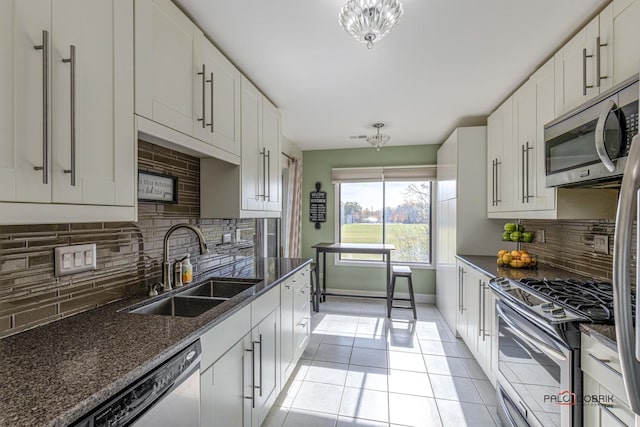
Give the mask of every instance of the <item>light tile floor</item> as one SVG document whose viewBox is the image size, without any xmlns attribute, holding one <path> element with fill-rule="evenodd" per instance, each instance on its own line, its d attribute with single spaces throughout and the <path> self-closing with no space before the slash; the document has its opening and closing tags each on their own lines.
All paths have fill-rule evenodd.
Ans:
<svg viewBox="0 0 640 427">
<path fill-rule="evenodd" d="M 326 303 L 320 304 L 321 311 L 312 315 L 312 333 L 309 344 L 293 374 L 262 427 L 347 427 L 414 426 L 497 427 L 495 390 L 462 340 L 455 337 L 434 305 L 418 304 L 416 321 L 412 320 L 410 310 L 393 310 L 391 319 L 387 319 L 385 302 L 380 300 L 329 297 Z"/>
</svg>

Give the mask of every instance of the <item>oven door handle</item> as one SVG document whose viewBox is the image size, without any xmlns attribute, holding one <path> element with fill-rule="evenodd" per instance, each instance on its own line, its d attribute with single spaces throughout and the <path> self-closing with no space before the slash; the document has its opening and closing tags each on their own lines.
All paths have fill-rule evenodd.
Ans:
<svg viewBox="0 0 640 427">
<path fill-rule="evenodd" d="M 606 103 L 598 119 L 595 132 L 595 145 L 598 156 L 605 167 L 609 172 L 613 172 L 615 169 L 615 165 L 607 152 L 605 145 L 605 125 L 610 114 L 616 107 L 615 101 L 609 99 Z M 619 120 L 618 122 L 618 127 L 620 127 Z"/>
<path fill-rule="evenodd" d="M 512 331 L 516 335 L 527 342 L 551 357 L 565 362 L 568 358 L 562 353 L 545 343 L 541 340 L 517 328 L 517 325 L 510 320 L 499 305 L 496 305 L 497 313 Z"/>
</svg>

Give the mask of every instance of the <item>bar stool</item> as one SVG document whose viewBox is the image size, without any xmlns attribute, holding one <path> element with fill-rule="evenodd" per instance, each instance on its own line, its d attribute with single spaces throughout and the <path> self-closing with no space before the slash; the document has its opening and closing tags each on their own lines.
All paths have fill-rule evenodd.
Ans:
<svg viewBox="0 0 640 427">
<path fill-rule="evenodd" d="M 392 308 L 412 309 L 414 319 L 417 319 L 415 300 L 414 292 L 412 282 L 412 273 L 410 267 L 406 266 L 396 265 L 392 267 L 392 276 L 390 292 L 387 299 L 388 313 L 388 317 L 391 317 L 391 312 Z M 409 298 L 395 298 L 396 277 L 403 277 L 407 278 Z M 410 301 L 410 306 L 402 305 L 393 305 L 395 301 Z"/>
<path fill-rule="evenodd" d="M 319 282 L 317 279 L 317 263 L 312 261 L 310 265 L 311 281 L 311 300 L 313 309 L 315 312 L 319 312 L 319 288 L 318 290 Z"/>
</svg>

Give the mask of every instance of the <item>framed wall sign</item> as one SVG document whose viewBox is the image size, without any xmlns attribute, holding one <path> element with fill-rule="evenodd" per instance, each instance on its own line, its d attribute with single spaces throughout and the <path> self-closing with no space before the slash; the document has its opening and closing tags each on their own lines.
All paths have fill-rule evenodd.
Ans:
<svg viewBox="0 0 640 427">
<path fill-rule="evenodd" d="M 142 202 L 171 203 L 178 203 L 178 178 L 174 176 L 155 173 L 153 172 L 139 171 L 138 176 L 138 200 Z"/>
<path fill-rule="evenodd" d="M 315 185 L 317 191 L 310 192 L 310 216 L 309 221 L 315 223 L 315 228 L 320 230 L 321 223 L 327 221 L 327 196 L 325 191 L 320 191 L 321 187 L 321 183 L 317 182 Z"/>
</svg>

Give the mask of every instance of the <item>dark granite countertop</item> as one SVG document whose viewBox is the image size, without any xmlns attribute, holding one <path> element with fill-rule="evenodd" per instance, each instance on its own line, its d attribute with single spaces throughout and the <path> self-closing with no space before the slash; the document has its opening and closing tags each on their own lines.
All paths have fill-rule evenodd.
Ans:
<svg viewBox="0 0 640 427">
<path fill-rule="evenodd" d="M 544 278 L 553 279 L 557 278 L 562 279 L 570 279 L 587 280 L 590 278 L 575 273 L 541 264 L 538 264 L 537 268 L 533 269 L 517 269 L 505 267 L 499 267 L 496 262 L 496 256 L 456 255 L 457 258 L 475 267 L 476 269 L 493 278 L 498 277 L 503 277 L 515 279 L 530 278 L 535 278 L 540 279 Z"/>
<path fill-rule="evenodd" d="M 250 258 L 242 262 L 211 271 L 198 279 L 217 277 L 263 280 L 255 286 L 197 317 L 191 318 L 133 314 L 120 310 L 150 298 L 141 296 L 132 297 L 0 340 L 0 426 L 66 426 L 197 339 L 206 331 L 280 282 L 311 261 L 303 259 Z"/>
</svg>

